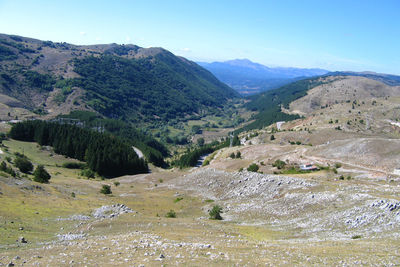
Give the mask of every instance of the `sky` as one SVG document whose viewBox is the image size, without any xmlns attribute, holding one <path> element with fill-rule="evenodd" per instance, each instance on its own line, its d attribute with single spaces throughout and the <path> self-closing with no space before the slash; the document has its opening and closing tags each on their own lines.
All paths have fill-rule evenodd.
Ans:
<svg viewBox="0 0 400 267">
<path fill-rule="evenodd" d="M 94 44 L 105 43 L 134 44 L 144 47 L 162 47 L 176 54 L 194 61 L 223 61 L 240 58 L 244 58 L 269 66 L 301 67 L 306 68 L 322 68 L 330 70 L 372 71 L 400 75 L 400 0 L 337 0 L 333 1 L 325 0 L 259 0 L 116 0 L 111 1 L 73 0 L 64 1 L 52 0 L 0 0 L 0 33 L 19 35 L 44 40 L 77 44 Z"/>
</svg>

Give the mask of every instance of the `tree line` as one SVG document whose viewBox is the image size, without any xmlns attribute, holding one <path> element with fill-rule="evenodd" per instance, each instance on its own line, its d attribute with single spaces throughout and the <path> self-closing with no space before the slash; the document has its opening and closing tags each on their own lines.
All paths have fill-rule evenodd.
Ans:
<svg viewBox="0 0 400 267">
<path fill-rule="evenodd" d="M 130 145 L 119 138 L 107 133 L 101 133 L 91 130 L 78 127 L 73 125 L 34 120 L 21 122 L 13 125 L 9 134 L 11 138 L 23 141 L 37 142 L 41 145 L 47 145 L 52 146 L 55 152 L 60 154 L 86 162 L 88 167 L 100 175 L 107 177 L 114 177 L 129 174 L 145 173 L 149 171 L 147 164 L 144 160 L 139 158 Z"/>
<path fill-rule="evenodd" d="M 204 145 L 194 148 L 196 149 L 189 150 L 185 153 L 177 160 L 176 159 L 172 164 L 180 168 L 191 167 L 196 166 L 197 163 L 200 157 L 203 155 L 211 153 L 219 149 L 230 146 L 231 142 L 229 138 L 225 138 L 225 139 L 219 142 L 215 141 L 209 144 Z M 240 141 L 238 137 L 239 136 L 234 136 L 232 142 L 232 146 L 236 146 L 240 145 Z"/>
<path fill-rule="evenodd" d="M 122 139 L 126 142 L 140 149 L 143 153 L 148 161 L 159 167 L 165 167 L 166 163 L 163 158 L 169 156 L 169 152 L 166 147 L 151 136 L 151 134 L 146 134 L 124 121 L 113 119 L 105 119 L 98 114 L 87 111 L 73 111 L 67 115 L 62 115 L 58 118 L 65 119 L 72 119 L 76 120 L 80 123 L 84 123 L 85 127 L 90 128 L 100 128 Z"/>
</svg>

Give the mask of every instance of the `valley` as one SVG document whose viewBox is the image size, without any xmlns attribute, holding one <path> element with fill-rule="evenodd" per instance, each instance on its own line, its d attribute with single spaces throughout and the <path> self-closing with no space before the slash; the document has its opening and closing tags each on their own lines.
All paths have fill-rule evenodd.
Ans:
<svg viewBox="0 0 400 267">
<path fill-rule="evenodd" d="M 201 266 L 312 266 L 347 266 L 372 265 L 395 266 L 400 264 L 400 171 L 400 79 L 394 75 L 342 72 L 330 73 L 297 80 L 277 88 L 244 98 L 195 63 L 174 55 L 161 48 L 142 48 L 132 45 L 105 45 L 77 46 L 6 35 L 0 35 L 3 54 L 1 59 L 0 134 L 0 266 L 164 266 L 168 265 Z M 37 170 L 41 165 L 51 176 L 47 183 L 37 182 Z M 19 164 L 22 160 L 31 162 L 30 170 L 23 170 Z M 212 212 L 221 208 L 222 220 L 218 220 Z"/>
</svg>

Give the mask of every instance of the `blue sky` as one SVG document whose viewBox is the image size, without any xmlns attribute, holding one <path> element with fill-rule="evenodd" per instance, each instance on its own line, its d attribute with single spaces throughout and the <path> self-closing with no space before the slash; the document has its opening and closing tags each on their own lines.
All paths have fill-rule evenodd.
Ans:
<svg viewBox="0 0 400 267">
<path fill-rule="evenodd" d="M 220 61 L 241 58 L 245 58 L 270 66 L 307 67 L 316 67 L 334 70 L 373 71 L 400 75 L 400 1 L 378 0 L 317 1 L 307 0 L 288 1 L 224 0 L 158 0 L 127 1 L 119 0 L 108 1 L 74 0 L 65 1 L 47 0 L 0 0 L 0 33 L 15 34 L 44 40 L 61 41 L 76 44 L 113 43 L 131 43 L 144 47 L 159 46 L 195 61 Z"/>
</svg>

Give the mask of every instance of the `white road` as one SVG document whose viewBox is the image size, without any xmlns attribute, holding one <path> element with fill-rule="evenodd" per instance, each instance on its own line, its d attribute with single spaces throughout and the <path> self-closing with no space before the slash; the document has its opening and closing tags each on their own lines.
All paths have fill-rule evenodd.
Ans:
<svg viewBox="0 0 400 267">
<path fill-rule="evenodd" d="M 142 151 L 137 148 L 133 146 L 132 147 L 138 156 L 140 158 L 144 158 L 144 153 L 143 155 Z"/>
</svg>

